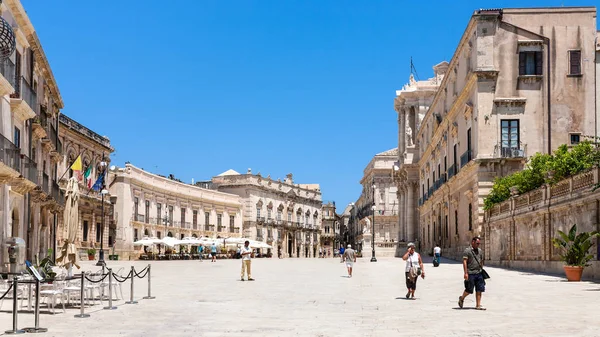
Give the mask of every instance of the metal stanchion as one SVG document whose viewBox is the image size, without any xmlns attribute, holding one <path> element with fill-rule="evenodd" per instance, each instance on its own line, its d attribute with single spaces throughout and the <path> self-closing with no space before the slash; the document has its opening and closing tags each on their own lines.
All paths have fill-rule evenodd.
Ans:
<svg viewBox="0 0 600 337">
<path fill-rule="evenodd" d="M 124 302 L 127 304 L 138 304 L 138 301 L 134 301 L 134 280 L 135 274 L 134 265 L 133 267 L 132 265 L 130 274 L 131 276 L 130 295 L 130 301 Z"/>
<path fill-rule="evenodd" d="M 17 327 L 18 323 L 17 322 L 18 308 L 17 310 L 18 294 L 18 283 L 17 276 L 13 274 L 13 328 L 14 329 L 5 331 L 6 334 L 21 334 L 25 333 L 25 330 L 19 330 Z"/>
<path fill-rule="evenodd" d="M 112 279 L 113 277 L 112 268 L 107 268 L 109 275 L 108 274 L 109 280 L 108 292 L 109 294 L 109 302 L 108 306 L 103 308 L 103 309 L 108 310 L 113 310 L 117 309 L 117 307 L 112 305 Z"/>
<path fill-rule="evenodd" d="M 81 280 L 80 299 L 80 314 L 76 315 L 74 315 L 74 317 L 79 318 L 85 318 L 90 317 L 90 315 L 84 313 L 84 295 L 85 283 L 84 285 L 85 278 L 85 274 L 82 270 L 81 275 Z"/>
<path fill-rule="evenodd" d="M 148 279 L 148 296 L 142 298 L 145 299 L 155 299 L 155 297 L 153 296 L 151 296 L 151 266 L 152 265 L 148 264 L 148 273 L 147 271 Z"/>
<path fill-rule="evenodd" d="M 40 328 L 39 325 L 39 310 L 40 288 L 40 284 L 39 280 L 36 279 L 35 299 L 34 316 L 35 326 L 30 328 L 25 328 L 24 330 L 29 333 L 41 333 L 46 332 L 49 330 L 46 328 Z"/>
</svg>

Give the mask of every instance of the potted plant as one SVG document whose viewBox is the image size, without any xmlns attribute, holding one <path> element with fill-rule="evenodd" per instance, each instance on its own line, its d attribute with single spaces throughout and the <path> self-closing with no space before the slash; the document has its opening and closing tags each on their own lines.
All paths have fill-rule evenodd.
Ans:
<svg viewBox="0 0 600 337">
<path fill-rule="evenodd" d="M 562 251 L 560 254 L 561 260 L 565 262 L 564 269 L 568 281 L 573 281 L 577 282 L 581 280 L 582 273 L 585 266 L 589 266 L 588 262 L 593 259 L 593 254 L 589 254 L 589 250 L 594 244 L 592 239 L 600 235 L 597 231 L 591 232 L 584 232 L 577 234 L 577 226 L 575 223 L 567 234 L 559 230 L 558 235 L 560 236 L 552 239 L 553 245 Z"/>
<path fill-rule="evenodd" d="M 90 249 L 87 249 L 88 258 L 89 260 L 93 260 L 95 259 L 96 249 L 92 248 L 88 248 Z"/>
</svg>

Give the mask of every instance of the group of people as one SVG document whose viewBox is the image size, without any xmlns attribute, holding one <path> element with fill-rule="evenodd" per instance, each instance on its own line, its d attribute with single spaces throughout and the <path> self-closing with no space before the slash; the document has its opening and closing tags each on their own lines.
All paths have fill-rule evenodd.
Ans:
<svg viewBox="0 0 600 337">
<path fill-rule="evenodd" d="M 462 262 L 463 268 L 464 290 L 461 296 L 459 296 L 458 303 L 459 307 L 463 308 L 465 298 L 475 291 L 476 295 L 476 310 L 487 310 L 481 304 L 482 293 L 485 292 L 485 273 L 483 269 L 483 264 L 484 258 L 483 251 L 480 247 L 480 237 L 474 237 L 471 241 L 471 245 L 464 250 Z M 407 291 L 406 296 L 407 299 L 414 299 L 417 281 L 419 276 L 424 279 L 425 273 L 422 260 L 420 254 L 416 252 L 414 243 L 409 243 L 406 252 L 401 258 L 406 262 L 405 271 L 405 275 Z M 434 262 L 439 263 L 441 252 L 441 248 L 436 245 L 434 249 Z"/>
<path fill-rule="evenodd" d="M 459 308 L 463 308 L 465 298 L 475 291 L 476 295 L 476 310 L 487 310 L 481 304 L 482 293 L 485 292 L 485 275 L 487 275 L 483 269 L 483 263 L 484 259 L 483 250 L 479 247 L 481 239 L 475 236 L 471 241 L 471 245 L 464 250 L 462 262 L 463 268 L 464 290 L 458 301 Z M 425 278 L 425 272 L 423 262 L 420 254 L 416 252 L 414 243 L 408 243 L 406 252 L 401 258 L 406 261 L 405 270 L 405 277 L 407 290 L 406 299 L 415 299 L 415 294 L 418 277 Z M 240 253 L 242 258 L 241 281 L 245 281 L 244 276 L 246 273 L 248 281 L 255 281 L 251 276 L 251 264 L 252 250 L 249 246 L 249 241 L 245 241 L 244 247 L 241 248 Z M 353 267 L 356 260 L 356 254 L 349 243 L 346 249 L 340 248 L 341 262 L 345 262 L 348 274 L 348 278 L 352 278 Z M 434 259 L 439 265 L 439 261 L 441 254 L 441 248 L 436 245 L 433 252 Z"/>
</svg>

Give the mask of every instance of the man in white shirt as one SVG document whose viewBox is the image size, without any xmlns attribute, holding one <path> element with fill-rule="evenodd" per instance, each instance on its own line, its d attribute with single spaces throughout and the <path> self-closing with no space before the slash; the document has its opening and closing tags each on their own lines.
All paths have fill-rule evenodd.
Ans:
<svg viewBox="0 0 600 337">
<path fill-rule="evenodd" d="M 436 244 L 433 250 L 434 250 L 434 259 L 437 263 L 438 266 L 440 262 L 441 251 L 441 248 Z M 435 265 L 436 263 L 435 263 L 433 264 Z"/>
<path fill-rule="evenodd" d="M 241 280 L 242 281 L 246 281 L 244 280 L 244 276 L 245 270 L 246 270 L 248 278 L 248 281 L 254 281 L 254 280 L 251 276 L 251 262 L 252 248 L 249 247 L 249 241 L 245 241 L 245 245 L 241 248 L 240 252 L 242 257 Z"/>
</svg>

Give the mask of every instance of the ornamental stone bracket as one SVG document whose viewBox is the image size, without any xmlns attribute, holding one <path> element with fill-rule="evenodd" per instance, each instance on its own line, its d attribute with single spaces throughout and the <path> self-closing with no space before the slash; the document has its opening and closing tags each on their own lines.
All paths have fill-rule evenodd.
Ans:
<svg viewBox="0 0 600 337">
<path fill-rule="evenodd" d="M 543 80 L 543 76 L 541 75 L 519 75 L 518 78 L 518 80 L 524 83 L 533 83 L 540 82 Z"/>
<path fill-rule="evenodd" d="M 52 163 L 60 163 L 64 159 L 62 155 L 57 151 L 53 149 L 50 151 L 50 155 Z"/>
<path fill-rule="evenodd" d="M 11 190 L 22 195 L 31 191 L 37 187 L 37 184 L 21 176 L 9 180 L 9 184 L 11 185 Z"/>
<path fill-rule="evenodd" d="M 32 136 L 34 140 L 38 140 L 47 137 L 47 135 L 46 131 L 42 125 L 37 121 L 34 120 L 32 124 Z"/>
<path fill-rule="evenodd" d="M 0 75 L 0 95 L 3 96 L 8 95 L 14 92 L 15 92 L 15 90 L 10 83 L 5 77 Z"/>
<path fill-rule="evenodd" d="M 32 108 L 21 98 L 10 98 L 11 109 L 14 113 L 15 117 L 22 121 L 26 121 L 27 120 L 35 117 L 36 115 Z"/>
<path fill-rule="evenodd" d="M 4 163 L 0 161 L 0 183 L 7 183 L 12 179 L 16 178 L 20 176 L 20 173 Z"/>
</svg>

